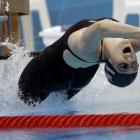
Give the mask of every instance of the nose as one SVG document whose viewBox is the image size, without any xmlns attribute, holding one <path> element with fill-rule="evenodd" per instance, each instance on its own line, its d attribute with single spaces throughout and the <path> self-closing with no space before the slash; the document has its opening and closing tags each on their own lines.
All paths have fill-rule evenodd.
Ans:
<svg viewBox="0 0 140 140">
<path fill-rule="evenodd" d="M 128 57 L 127 60 L 129 67 L 132 65 L 132 58 L 130 57 Z"/>
<path fill-rule="evenodd" d="M 132 61 L 132 57 L 127 57 L 127 61 L 130 63 Z"/>
</svg>

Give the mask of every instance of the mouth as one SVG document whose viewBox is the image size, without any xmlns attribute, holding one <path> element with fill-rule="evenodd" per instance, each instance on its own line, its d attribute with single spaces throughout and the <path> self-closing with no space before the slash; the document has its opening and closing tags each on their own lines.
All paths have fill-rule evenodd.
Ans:
<svg viewBox="0 0 140 140">
<path fill-rule="evenodd" d="M 127 54 L 131 54 L 131 49 L 128 45 L 128 47 L 125 47 L 123 51 L 123 53 Z"/>
</svg>

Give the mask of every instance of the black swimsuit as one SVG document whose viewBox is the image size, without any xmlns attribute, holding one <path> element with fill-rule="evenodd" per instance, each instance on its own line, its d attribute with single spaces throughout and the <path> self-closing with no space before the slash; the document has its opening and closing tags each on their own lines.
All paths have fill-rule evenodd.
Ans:
<svg viewBox="0 0 140 140">
<path fill-rule="evenodd" d="M 54 43 L 48 47 L 41 53 L 35 57 L 29 63 L 24 70 L 21 75 L 18 83 L 20 92 L 19 93 L 20 98 L 26 103 L 39 102 L 43 101 L 51 92 L 67 91 L 68 99 L 68 100 L 71 98 L 82 89 L 86 86 L 87 86 L 94 76 L 97 70 L 98 70 L 99 64 L 96 64 L 92 66 L 85 68 L 81 68 L 75 69 L 71 67 L 66 64 L 63 58 L 63 53 L 65 50 L 69 50 L 73 55 L 82 61 L 86 62 L 88 62 L 84 60 L 75 55 L 70 49 L 67 42 L 70 35 L 74 32 L 83 28 L 88 27 L 98 21 L 102 20 L 104 19 L 99 19 L 94 21 L 92 20 L 85 20 L 81 21 L 70 27 L 62 37 Z M 106 61 L 101 59 L 102 55 L 102 51 L 101 53 L 100 59 L 97 63 L 105 62 Z M 111 19 L 109 20 L 113 20 L 115 19 Z"/>
</svg>

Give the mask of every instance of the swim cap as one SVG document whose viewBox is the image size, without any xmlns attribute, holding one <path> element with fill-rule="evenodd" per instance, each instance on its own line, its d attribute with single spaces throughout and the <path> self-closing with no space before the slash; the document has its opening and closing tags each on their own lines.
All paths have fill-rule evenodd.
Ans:
<svg viewBox="0 0 140 140">
<path fill-rule="evenodd" d="M 110 63 L 108 60 L 105 65 L 105 74 L 109 82 L 114 85 L 120 87 L 124 87 L 129 86 L 132 82 L 133 84 L 133 82 L 137 76 L 137 74 L 138 72 L 131 74 L 126 74 L 118 73 Z"/>
</svg>

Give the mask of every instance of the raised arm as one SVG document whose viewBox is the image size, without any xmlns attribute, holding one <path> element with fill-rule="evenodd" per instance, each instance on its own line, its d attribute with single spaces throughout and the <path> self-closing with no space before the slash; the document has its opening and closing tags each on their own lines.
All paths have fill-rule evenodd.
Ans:
<svg viewBox="0 0 140 140">
<path fill-rule="evenodd" d="M 113 21 L 106 19 L 105 20 L 99 21 L 90 26 L 86 28 L 84 28 L 74 33 L 70 36 L 69 41 L 68 41 L 70 46 L 73 47 L 78 46 L 81 52 L 86 54 L 95 52 L 98 48 L 99 46 L 99 42 L 106 37 L 109 38 L 128 38 L 140 40 L 140 28 L 125 24 Z"/>
</svg>

